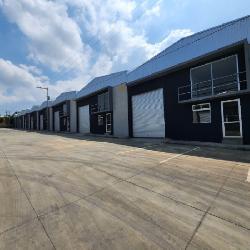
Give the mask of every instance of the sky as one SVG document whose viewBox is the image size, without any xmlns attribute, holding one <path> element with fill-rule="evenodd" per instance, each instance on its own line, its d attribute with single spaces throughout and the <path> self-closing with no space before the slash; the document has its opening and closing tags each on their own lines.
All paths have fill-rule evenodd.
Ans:
<svg viewBox="0 0 250 250">
<path fill-rule="evenodd" d="M 132 70 L 181 38 L 203 30 L 250 14 L 250 0 L 244 0 L 129 0 L 0 0 L 0 115 L 7 111 L 11 113 L 30 108 L 34 105 L 39 105 L 46 99 L 46 92 L 35 87 L 40 86 L 49 87 L 49 92 L 52 100 L 62 92 L 74 90 L 79 90 L 95 77 L 123 70 Z"/>
</svg>

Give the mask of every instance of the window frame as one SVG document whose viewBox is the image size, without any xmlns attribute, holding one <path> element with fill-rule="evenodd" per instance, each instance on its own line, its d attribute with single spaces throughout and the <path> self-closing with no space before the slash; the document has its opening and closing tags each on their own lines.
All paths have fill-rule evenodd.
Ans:
<svg viewBox="0 0 250 250">
<path fill-rule="evenodd" d="M 193 103 L 192 108 L 193 122 L 191 123 L 196 124 L 210 124 L 212 123 L 212 119 L 211 112 L 212 112 L 211 107 L 211 103 L 200 103 L 198 104 L 194 104 Z M 210 116 L 209 122 L 194 122 L 194 112 L 202 112 L 204 111 L 209 111 L 209 115 L 210 113 L 209 118 Z M 196 106 L 198 105 L 202 106 L 203 105 L 207 105 L 210 107 L 206 108 L 203 108 L 195 109 L 195 105 Z"/>
<path fill-rule="evenodd" d="M 195 67 L 190 68 L 190 75 L 191 93 L 191 98 L 193 98 L 193 85 L 196 83 L 193 83 L 192 75 L 192 71 L 199 68 L 209 65 L 210 65 L 211 77 L 212 95 L 214 95 L 214 90 L 213 81 L 217 79 L 213 77 L 213 64 L 218 62 L 226 60 L 230 58 L 235 57 L 236 62 L 236 66 L 237 82 L 238 91 L 240 90 L 240 86 L 239 71 L 239 67 L 238 62 L 239 62 L 238 58 L 238 54 L 234 54 L 229 56 L 228 56 L 212 61 L 209 62 Z"/>
<path fill-rule="evenodd" d="M 98 95 L 98 101 L 97 99 L 98 105 L 97 105 L 98 107 L 98 112 L 105 112 L 109 111 L 110 107 L 109 92 L 108 91 L 101 94 Z"/>
</svg>

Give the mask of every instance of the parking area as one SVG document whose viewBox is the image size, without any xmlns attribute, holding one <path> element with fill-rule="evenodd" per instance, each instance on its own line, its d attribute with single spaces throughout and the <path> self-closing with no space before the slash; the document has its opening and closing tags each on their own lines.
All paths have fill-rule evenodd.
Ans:
<svg viewBox="0 0 250 250">
<path fill-rule="evenodd" d="M 1 129 L 0 136 L 0 249 L 125 249 L 250 249 L 250 152 L 214 148 L 164 144 L 157 140 L 100 138 L 58 134 L 50 134 Z"/>
</svg>

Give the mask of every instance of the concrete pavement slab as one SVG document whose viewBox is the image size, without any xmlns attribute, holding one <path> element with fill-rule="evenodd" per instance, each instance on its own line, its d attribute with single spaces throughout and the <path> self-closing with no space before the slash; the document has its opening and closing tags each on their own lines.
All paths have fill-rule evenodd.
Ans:
<svg viewBox="0 0 250 250">
<path fill-rule="evenodd" d="M 51 243 L 40 223 L 36 218 L 28 223 L 22 224 L 22 225 L 15 228 L 4 233 L 0 234 L 0 249 L 7 250 L 12 250 L 16 249 L 21 250 L 45 250 L 43 249 L 50 250 L 55 249 Z"/>
<path fill-rule="evenodd" d="M 191 243 L 187 249 L 214 249 L 227 250 L 229 249 L 234 250 L 238 249 L 244 250 L 249 249 L 250 243 L 250 231 L 218 218 L 208 215 L 207 215 L 202 224 L 195 235 Z"/>
</svg>

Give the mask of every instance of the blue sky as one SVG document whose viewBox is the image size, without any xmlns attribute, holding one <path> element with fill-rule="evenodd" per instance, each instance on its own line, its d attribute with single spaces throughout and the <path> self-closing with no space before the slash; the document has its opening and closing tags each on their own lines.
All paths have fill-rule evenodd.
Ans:
<svg viewBox="0 0 250 250">
<path fill-rule="evenodd" d="M 180 38 L 243 16 L 250 14 L 250 0 L 244 0 L 198 0 L 105 0 L 56 0 L 52 1 L 42 0 L 0 0 L 0 115 L 7 111 L 11 112 L 28 108 L 41 103 L 45 98 L 45 93 L 35 87 L 39 85 L 49 86 L 51 98 L 53 99 L 62 92 L 72 90 L 79 90 L 94 77 L 125 69 L 131 70 L 162 50 Z"/>
</svg>

